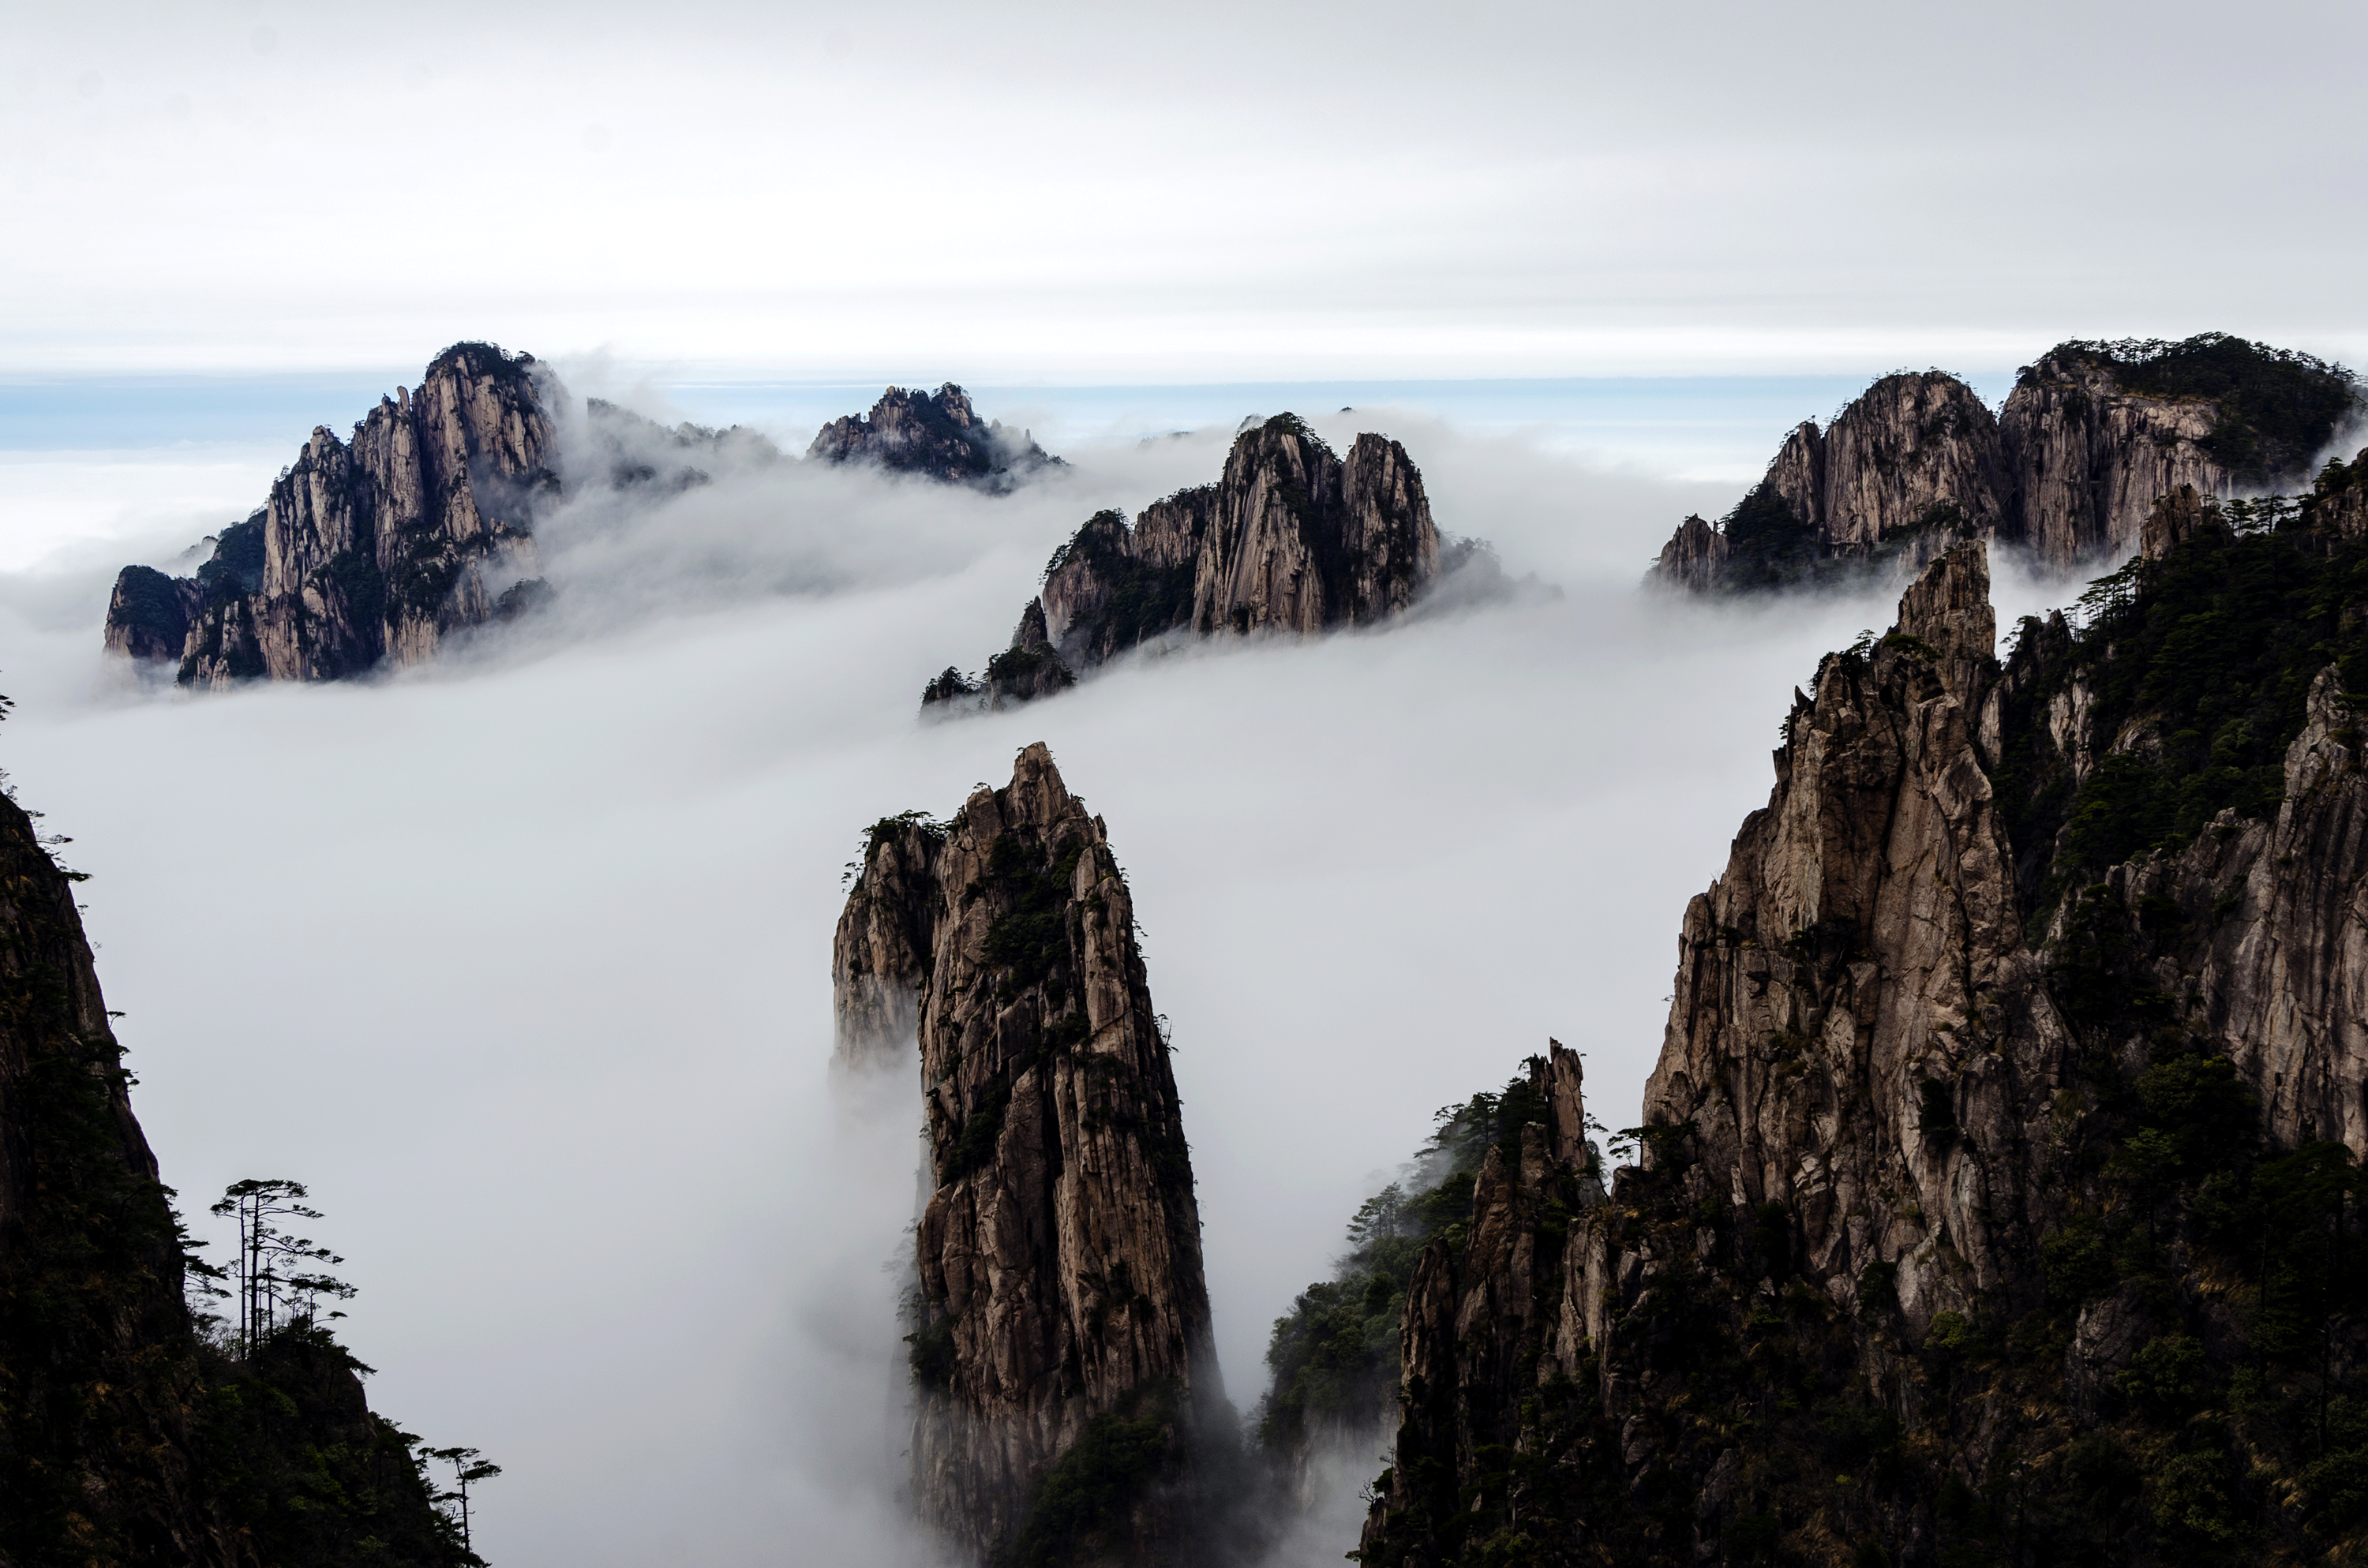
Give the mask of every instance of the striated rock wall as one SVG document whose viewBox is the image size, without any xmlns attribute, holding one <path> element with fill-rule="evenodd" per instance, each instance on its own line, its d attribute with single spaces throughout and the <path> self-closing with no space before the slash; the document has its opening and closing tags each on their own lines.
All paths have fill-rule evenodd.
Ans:
<svg viewBox="0 0 2368 1568">
<path fill-rule="evenodd" d="M 979 419 L 965 390 L 949 382 L 933 393 L 890 386 L 867 415 L 846 415 L 822 427 L 809 447 L 806 459 L 831 463 L 863 463 L 953 483 L 967 483 L 992 490 L 1006 490 L 1035 471 L 1062 462 L 1043 451 L 1027 432 L 1010 433 L 998 423 Z"/>
<path fill-rule="evenodd" d="M 974 794 L 943 829 L 908 820 L 875 828 L 834 953 L 843 1056 L 872 1056 L 901 1021 L 906 995 L 916 1017 L 931 1173 L 916 1248 L 914 1490 L 921 1513 L 978 1558 L 1015 1551 L 1027 1560 L 1187 1561 L 1195 1531 L 1201 1442 L 1222 1436 L 1228 1421 L 1213 1355 L 1191 1174 L 1167 1052 L 1135 941 L 1130 896 L 1099 821 L 1068 792 L 1043 745 L 1021 752 L 1009 786 Z M 1114 1432 L 1137 1457 L 1098 1517 L 1038 1506 L 1064 1464 L 1102 1463 Z"/>
<path fill-rule="evenodd" d="M 1725 534 L 1698 516 L 1689 516 L 1659 553 L 1650 574 L 1651 580 L 1695 593 L 1708 593 L 1722 584 L 1727 546 Z"/>
<path fill-rule="evenodd" d="M 2232 493 L 2236 476 L 2200 447 L 2220 423 L 2217 403 L 2203 398 L 2169 399 L 2129 393 L 2111 368 L 2068 357 L 2046 356 L 2021 373 L 2002 411 L 1999 434 L 2016 494 L 2018 513 L 2014 533 L 2048 563 L 2066 568 L 2088 559 L 2125 555 L 2136 542 L 2145 518 L 2157 498 L 2184 487 L 2222 498 Z"/>
<path fill-rule="evenodd" d="M 553 436 L 531 356 L 507 356 L 488 344 L 460 344 L 436 357 L 416 390 L 400 388 L 358 424 L 349 443 L 318 427 L 253 518 L 224 534 L 214 556 L 194 579 L 172 581 L 169 595 L 150 568 L 128 567 L 119 578 L 108 612 L 107 647 L 132 657 L 178 660 L 181 684 L 221 687 L 245 678 L 314 680 L 356 676 L 387 663 L 401 666 L 432 658 L 449 632 L 495 619 L 500 589 L 532 571 L 531 507 L 555 489 Z"/>
<path fill-rule="evenodd" d="M 1105 511 L 1089 519 L 1050 562 L 1039 597 L 1024 615 L 1008 654 L 1047 654 L 1062 674 L 1054 677 L 1032 658 L 1023 675 L 991 682 L 1002 700 L 1018 700 L 1064 688 L 1079 671 L 1165 636 L 1275 631 L 1307 636 L 1334 627 L 1372 624 L 1405 612 L 1440 572 L 1440 543 L 1417 470 L 1398 443 L 1371 433 L 1360 435 L 1342 459 L 1294 416 L 1283 415 L 1245 431 L 1235 438 L 1220 482 L 1178 493 L 1146 508 L 1131 528 L 1121 513 Z"/>
</svg>

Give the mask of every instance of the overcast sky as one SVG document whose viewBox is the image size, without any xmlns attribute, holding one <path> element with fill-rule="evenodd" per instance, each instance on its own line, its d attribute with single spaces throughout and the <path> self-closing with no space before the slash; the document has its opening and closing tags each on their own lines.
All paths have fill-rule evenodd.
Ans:
<svg viewBox="0 0 2368 1568">
<path fill-rule="evenodd" d="M 404 365 L 460 335 L 734 374 L 858 375 L 951 364 L 973 380 L 1158 381 L 1288 376 L 1522 375 L 2014 365 L 2058 337 L 2226 330 L 2362 358 L 2362 154 L 2356 76 L 2368 16 L 2358 5 L 1288 6 L 666 5 L 303 6 L 274 0 L 188 0 L 165 6 L 6 6 L 0 35 L 0 188 L 11 240 L 0 252 L 0 358 L 14 373 Z"/>
</svg>

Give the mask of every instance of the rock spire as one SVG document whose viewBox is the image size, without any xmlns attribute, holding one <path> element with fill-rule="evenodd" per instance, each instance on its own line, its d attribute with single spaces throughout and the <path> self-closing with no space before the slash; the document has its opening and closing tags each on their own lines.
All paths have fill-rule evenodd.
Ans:
<svg viewBox="0 0 2368 1568">
<path fill-rule="evenodd" d="M 2368 1143 L 2368 955 L 2354 912 L 2368 894 L 2368 793 L 2348 674 L 2368 668 L 2349 574 L 2362 547 L 2340 532 L 2350 471 L 2330 467 L 2300 526 L 2272 533 L 2157 521 L 2158 545 L 2078 634 L 2062 619 L 2027 622 L 2010 659 L 1995 659 L 1983 546 L 1955 546 L 1923 572 L 1879 642 L 1827 657 L 1787 719 L 1768 806 L 1746 818 L 1723 876 L 1685 912 L 1671 1007 L 1635 1153 L 1602 1207 L 1577 1209 L 1555 1187 L 1577 1170 L 1542 1126 L 1491 1156 L 1466 1226 L 1426 1253 L 1402 1318 L 1405 1417 L 1360 1550 L 1364 1563 L 1763 1561 L 1839 1552 L 1910 1568 L 2019 1551 L 2116 1563 L 2179 1561 L 2219 1541 L 2246 1561 L 2344 1550 L 2368 1522 L 2339 1478 L 2368 1448 L 2319 1409 L 2351 1408 L 2368 1357 L 2368 1277 L 2346 1271 L 2364 1229 L 2347 1184 Z"/>
<path fill-rule="evenodd" d="M 1214 1361 L 1192 1177 L 1168 1052 L 1136 943 L 1130 895 L 1099 820 L 1068 791 L 1045 747 L 1020 752 L 1009 785 L 978 791 L 944 824 L 907 816 L 875 825 L 841 925 L 834 960 L 842 1065 L 917 1069 L 927 1127 L 929 1190 L 915 1242 L 913 1495 L 924 1516 L 976 1559 L 1136 1562 L 1190 1559 L 1205 1514 L 1210 1444 L 1222 1450 L 1230 1420 Z M 1094 1466 L 1099 1504 L 1081 1510 L 1073 1491 Z M 1130 1457 L 1111 1471 L 1113 1446 Z"/>
</svg>

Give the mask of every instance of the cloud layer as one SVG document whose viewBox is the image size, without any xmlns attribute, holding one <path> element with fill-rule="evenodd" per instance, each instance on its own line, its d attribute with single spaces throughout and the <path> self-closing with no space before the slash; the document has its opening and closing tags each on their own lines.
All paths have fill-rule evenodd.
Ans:
<svg viewBox="0 0 2368 1568">
<path fill-rule="evenodd" d="M 541 531 L 559 610 L 532 632 L 378 685 L 252 690 L 199 700 L 127 688 L 97 657 L 102 574 L 0 577 L 0 626 L 20 714 L 0 736 L 20 797 L 73 838 L 102 975 L 142 1079 L 136 1104 L 188 1209 L 247 1175 L 306 1179 L 363 1289 L 352 1326 L 381 1409 L 438 1440 L 479 1445 L 507 1468 L 481 1516 L 491 1558 L 519 1565 L 922 1561 L 899 1525 L 894 1267 L 913 1206 L 914 1107 L 855 1115 L 827 1093 L 829 937 L 861 826 L 907 806 L 944 812 L 1040 737 L 1108 824 L 1136 892 L 1155 998 L 1170 1017 L 1202 1204 L 1220 1350 L 1236 1400 L 1255 1398 L 1267 1325 L 1330 1258 L 1345 1216 L 1429 1131 L 1433 1108 L 1502 1081 L 1551 1034 L 1584 1050 L 1597 1113 L 1626 1125 L 1658 1044 L 1679 916 L 1770 784 L 1767 757 L 1792 685 L 1889 605 L 1853 600 L 1713 611 L 1634 592 L 1640 562 L 1694 494 L 1387 412 L 1316 421 L 1336 439 L 1376 424 L 1408 441 L 1445 528 L 1495 537 L 1511 567 L 1560 582 L 1564 597 L 1300 645 L 1215 648 L 1114 673 L 1029 711 L 924 727 L 913 714 L 923 677 L 999 647 L 1052 545 L 1097 506 L 1129 506 L 1214 472 L 1227 432 L 1072 452 L 1074 473 L 1002 502 L 788 464 L 734 469 L 655 506 L 579 502 Z M 1336 1561 L 1349 1540 L 1310 1540 L 1307 1561 Z"/>
</svg>

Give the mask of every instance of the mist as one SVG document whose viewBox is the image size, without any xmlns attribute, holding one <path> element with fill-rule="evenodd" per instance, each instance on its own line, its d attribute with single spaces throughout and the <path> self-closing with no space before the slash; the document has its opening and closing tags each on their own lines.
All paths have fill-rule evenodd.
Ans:
<svg viewBox="0 0 2368 1568">
<path fill-rule="evenodd" d="M 1582 467 L 1537 445 L 1388 408 L 1311 418 L 1336 445 L 1375 427 L 1407 442 L 1443 531 L 1493 539 L 1508 567 L 1562 591 L 1304 643 L 1228 643 L 1125 665 L 1027 710 L 922 724 L 919 685 L 949 663 L 973 669 L 1005 642 L 1048 554 L 1087 515 L 1214 477 L 1232 427 L 1070 449 L 1071 470 L 1002 499 L 786 461 L 708 464 L 710 483 L 620 499 L 586 486 L 538 529 L 555 599 L 548 615 L 397 678 L 194 698 L 132 680 L 98 653 L 109 560 L 87 554 L 0 578 L 9 722 L 0 761 L 74 867 L 149 1137 L 189 1215 L 240 1176 L 302 1178 L 360 1290 L 347 1331 L 381 1412 L 438 1442 L 474 1444 L 505 1467 L 477 1513 L 480 1551 L 504 1565 L 928 1562 L 902 1522 L 901 1355 L 894 1308 L 913 1209 L 917 1096 L 833 1096 L 828 955 L 846 868 L 868 823 L 907 807 L 945 814 L 1039 738 L 1107 826 L 1133 889 L 1153 995 L 1171 1022 L 1222 1362 L 1235 1403 L 1255 1403 L 1270 1324 L 1340 1249 L 1342 1223 L 1429 1133 L 1435 1108 L 1501 1084 L 1552 1035 L 1585 1052 L 1590 1108 L 1612 1128 L 1632 1124 L 1659 1043 L 1682 908 L 1720 869 L 1741 816 L 1766 801 L 1779 721 L 1823 653 L 1891 619 L 1894 594 L 1706 607 L 1638 590 L 1643 564 L 1686 511 L 1722 512 L 1740 491 Z M 2001 619 L 2078 590 L 2014 579 L 2001 587 Z M 1335 1562 L 1354 1540 L 1295 1537 L 1288 1560 Z M 149 558 L 169 559 L 197 529 L 158 522 Z"/>
</svg>

